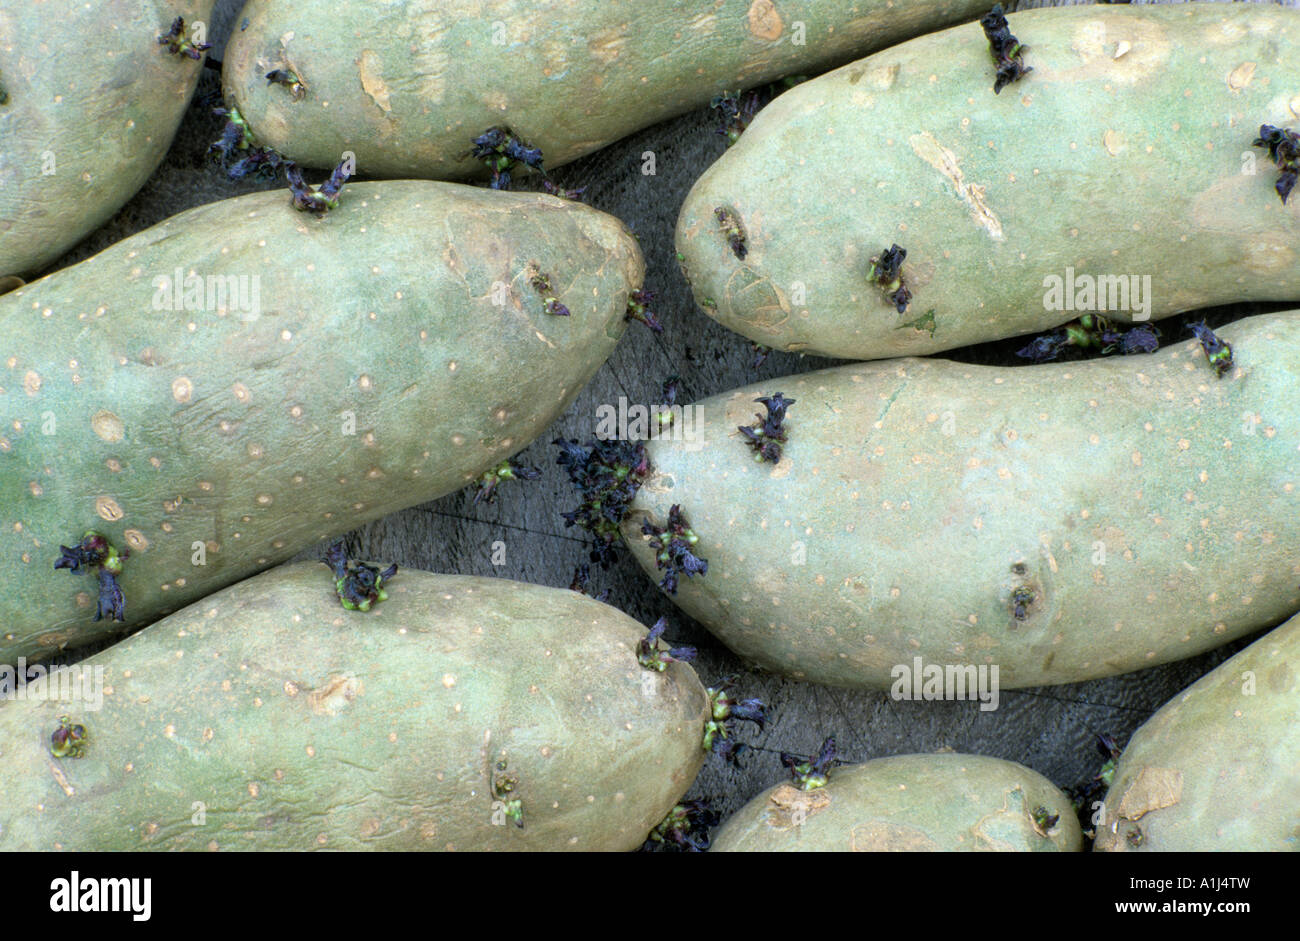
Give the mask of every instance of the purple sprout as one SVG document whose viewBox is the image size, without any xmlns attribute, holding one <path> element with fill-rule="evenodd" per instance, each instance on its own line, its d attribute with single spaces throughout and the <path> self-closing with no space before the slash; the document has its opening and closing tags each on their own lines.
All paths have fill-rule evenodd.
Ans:
<svg viewBox="0 0 1300 941">
<path fill-rule="evenodd" d="M 711 100 L 710 107 L 718 112 L 722 123 L 716 132 L 727 138 L 729 147 L 735 144 L 760 110 L 783 92 L 807 79 L 806 75 L 796 75 L 744 92 L 723 91 Z"/>
<path fill-rule="evenodd" d="M 545 175 L 542 151 L 538 148 L 527 147 L 509 128 L 497 126 L 489 129 L 471 141 L 473 149 L 466 155 L 483 161 L 492 173 L 490 188 L 504 190 L 510 188 L 512 170 L 520 163 Z"/>
<path fill-rule="evenodd" d="M 101 567 L 98 571 L 99 590 L 96 616 L 93 620 L 98 621 L 106 618 L 111 621 L 124 621 L 124 594 L 115 574 L 105 567 Z"/>
<path fill-rule="evenodd" d="M 1051 831 L 1057 824 L 1060 818 L 1060 814 L 1052 814 L 1044 805 L 1040 805 L 1035 808 L 1032 816 L 1036 829 L 1045 835 Z"/>
<path fill-rule="evenodd" d="M 658 426 L 661 430 L 665 426 L 674 424 L 675 418 L 674 407 L 675 409 L 680 386 L 680 377 L 672 376 L 664 381 L 662 388 L 662 396 L 660 409 L 656 416 Z"/>
<path fill-rule="evenodd" d="M 59 725 L 51 735 L 51 754 L 58 758 L 80 758 L 84 756 L 84 752 L 88 737 L 88 732 L 83 724 L 73 722 L 69 716 L 64 715 L 59 717 Z"/>
<path fill-rule="evenodd" d="M 1010 32 L 1003 8 L 1000 3 L 981 19 L 980 23 L 989 42 L 991 54 L 996 67 L 995 94 L 999 93 L 1006 86 L 1016 81 L 1034 69 L 1023 64 L 1022 56 L 1027 47 L 1021 44 Z"/>
<path fill-rule="evenodd" d="M 1063 331 L 1058 331 L 1043 336 L 1037 337 L 1026 346 L 1016 351 L 1017 356 L 1028 359 L 1035 363 L 1044 363 L 1057 359 L 1064 347 L 1069 345 L 1069 336 Z"/>
<path fill-rule="evenodd" d="M 1274 186 L 1284 205 L 1300 176 L 1300 135 L 1291 130 L 1264 124 L 1260 126 L 1259 137 L 1253 142 L 1253 146 L 1267 147 L 1270 156 L 1281 175 Z"/>
<path fill-rule="evenodd" d="M 717 129 L 717 133 L 727 138 L 729 147 L 735 144 L 741 135 L 747 128 L 762 104 L 762 97 L 758 91 L 740 92 L 725 91 L 711 99 L 710 107 L 719 113 L 723 124 Z"/>
<path fill-rule="evenodd" d="M 254 177 L 268 180 L 274 178 L 285 161 L 276 151 L 257 145 L 250 129 L 240 113 L 233 107 L 214 107 L 213 113 L 227 118 L 221 136 L 209 148 L 209 152 L 217 161 L 225 166 L 230 179 L 237 180 Z"/>
<path fill-rule="evenodd" d="M 720 814 L 712 810 L 707 800 L 692 800 L 676 804 L 649 835 L 642 848 L 642 852 L 703 852 L 708 850 L 711 842 L 709 830 L 717 826 L 721 819 Z"/>
<path fill-rule="evenodd" d="M 339 540 L 330 546 L 321 561 L 332 569 L 335 580 L 336 593 L 342 606 L 348 610 L 369 611 L 373 605 L 387 600 L 388 595 L 383 585 L 394 577 L 399 568 L 395 563 L 382 571 L 373 566 L 349 560 L 343 541 Z"/>
<path fill-rule="evenodd" d="M 1108 325 L 1101 331 L 1102 354 L 1117 352 L 1123 355 L 1131 355 L 1139 353 L 1153 353 L 1159 348 L 1160 331 L 1150 324 L 1142 324 L 1127 330 L 1118 330 Z"/>
<path fill-rule="evenodd" d="M 642 532 L 647 538 L 648 545 L 656 551 L 656 566 L 665 573 L 659 584 L 661 588 L 670 594 L 675 594 L 678 587 L 678 575 L 683 574 L 688 577 L 707 574 L 708 562 L 694 554 L 692 549 L 698 542 L 698 537 L 686 524 L 679 505 L 673 505 L 670 509 L 666 528 L 657 527 L 647 519 L 642 526 Z"/>
<path fill-rule="evenodd" d="M 570 310 L 558 300 L 554 293 L 549 275 L 538 271 L 534 263 L 529 281 L 530 285 L 543 299 L 544 308 L 547 313 L 556 316 L 570 317 Z"/>
<path fill-rule="evenodd" d="M 589 596 L 600 602 L 607 602 L 611 594 L 611 589 L 606 589 L 598 595 L 589 590 L 590 572 L 590 566 L 584 563 L 576 567 L 573 578 L 569 586 L 570 590 Z"/>
<path fill-rule="evenodd" d="M 295 209 L 311 213 L 318 216 L 337 207 L 341 191 L 350 174 L 348 161 L 344 160 L 334 169 L 326 182 L 317 186 L 306 184 L 300 166 L 290 162 L 285 163 L 286 177 L 289 183 L 292 196 L 291 203 Z"/>
<path fill-rule="evenodd" d="M 626 319 L 639 321 L 653 331 L 657 333 L 663 333 L 663 325 L 652 312 L 648 309 L 648 305 L 653 301 L 656 296 L 655 292 L 640 290 L 630 293 L 625 314 Z"/>
<path fill-rule="evenodd" d="M 901 274 L 901 266 L 908 252 L 895 243 L 888 249 L 870 260 L 867 279 L 882 288 L 888 298 L 895 306 L 899 314 L 905 313 L 912 296 Z"/>
<path fill-rule="evenodd" d="M 1016 621 L 1026 621 L 1030 614 L 1029 608 L 1036 599 L 1036 594 L 1032 589 L 1026 586 L 1019 586 L 1013 590 L 1011 598 L 1012 614 Z"/>
<path fill-rule="evenodd" d="M 782 455 L 782 446 L 787 440 L 787 433 L 783 425 L 787 408 L 797 400 L 786 398 L 779 392 L 772 396 L 757 398 L 756 402 L 763 404 L 768 416 L 756 415 L 757 422 L 750 426 L 741 426 L 737 429 L 744 435 L 749 445 L 755 452 L 755 461 L 778 463 Z"/>
<path fill-rule="evenodd" d="M 264 74 L 268 84 L 278 84 L 289 89 L 294 100 L 300 100 L 306 95 L 306 85 L 294 71 L 286 69 L 276 69 Z"/>
<path fill-rule="evenodd" d="M 562 514 L 566 527 L 578 526 L 590 533 L 595 541 L 589 560 L 607 568 L 612 561 L 614 548 L 622 542 L 620 525 L 631 511 L 633 500 L 649 472 L 648 460 L 643 443 L 593 440 L 586 446 L 580 446 L 577 441 L 558 438 L 552 442 L 561 449 L 556 463 L 565 468 L 571 482 L 582 498 L 578 509 Z"/>
<path fill-rule="evenodd" d="M 1122 751 L 1112 736 L 1106 733 L 1098 733 L 1095 739 L 1094 745 L 1104 761 L 1098 773 L 1082 785 L 1069 788 L 1068 793 L 1076 809 L 1091 808 L 1093 801 L 1102 796 L 1112 783 L 1115 769 Z"/>
<path fill-rule="evenodd" d="M 56 570 L 66 568 L 71 574 L 78 575 L 95 568 L 98 581 L 98 596 L 95 620 L 124 621 L 124 593 L 117 579 L 123 569 L 123 560 L 129 557 L 129 550 L 118 550 L 100 533 L 89 531 L 84 534 L 81 542 L 74 547 L 60 546 L 60 558 L 53 563 Z"/>
<path fill-rule="evenodd" d="M 193 60 L 201 60 L 204 52 L 211 48 L 212 44 L 207 42 L 193 43 L 185 35 L 185 22 L 183 17 L 178 16 L 174 19 L 168 32 L 159 36 L 157 40 L 158 44 L 166 46 L 168 54 L 187 57 Z"/>
<path fill-rule="evenodd" d="M 1208 361 L 1215 371 L 1216 377 L 1220 378 L 1235 365 L 1231 345 L 1221 339 L 1208 326 L 1203 320 L 1201 323 L 1188 325 L 1188 329 L 1192 331 L 1200 343 Z"/>
<path fill-rule="evenodd" d="M 54 569 L 68 568 L 71 574 L 81 574 L 82 567 L 94 567 L 100 565 L 108 556 L 108 541 L 100 534 L 91 532 L 86 534 L 81 542 L 72 547 L 60 546 L 61 558 L 55 562 Z"/>
<path fill-rule="evenodd" d="M 575 189 L 565 189 L 553 183 L 549 180 L 544 180 L 542 186 L 545 192 L 550 195 L 569 200 L 580 200 L 580 198 L 585 191 L 586 187 L 582 187 Z"/>
<path fill-rule="evenodd" d="M 800 789 L 806 791 L 824 787 L 828 781 L 829 769 L 842 763 L 836 758 L 837 751 L 834 737 L 829 737 L 824 740 L 817 756 L 813 757 L 800 756 L 783 752 L 779 755 L 782 764 L 789 769 L 796 784 Z"/>
<path fill-rule="evenodd" d="M 722 233 L 726 237 L 728 244 L 736 258 L 742 260 L 746 257 L 748 250 L 745 233 L 738 218 L 731 211 L 724 207 L 718 207 L 713 211 Z"/>
<path fill-rule="evenodd" d="M 1117 353 L 1124 355 L 1155 352 L 1159 345 L 1160 331 L 1150 324 L 1139 324 L 1126 330 L 1095 314 L 1085 314 L 1078 319 L 1050 333 L 1036 338 L 1029 344 L 1017 351 L 1016 355 L 1036 363 L 1055 361 L 1066 347 L 1073 346 L 1082 349 L 1099 349 L 1102 355 Z"/>
<path fill-rule="evenodd" d="M 670 663 L 677 662 L 689 663 L 694 660 L 698 654 L 696 648 L 687 646 L 675 647 L 665 647 L 660 644 L 660 640 L 667 627 L 667 619 L 662 617 L 649 629 L 648 635 L 640 640 L 637 648 L 638 662 L 643 668 L 662 673 Z"/>
<path fill-rule="evenodd" d="M 481 502 L 491 504 L 496 501 L 498 484 L 506 480 L 535 480 L 540 478 L 542 472 L 538 468 L 525 466 L 508 459 L 481 475 L 477 483 L 472 505 L 477 505 Z"/>
<path fill-rule="evenodd" d="M 233 156 L 236 152 L 247 148 L 249 133 L 245 122 L 234 118 L 235 110 L 222 107 L 213 108 L 213 114 L 217 116 L 223 116 L 227 118 L 220 137 L 209 147 L 209 151 L 215 154 L 224 161 Z"/>
<path fill-rule="evenodd" d="M 765 705 L 758 699 L 737 700 L 727 692 L 734 686 L 736 676 L 726 678 L 715 687 L 710 687 L 707 691 L 710 702 L 710 718 L 705 725 L 705 732 L 702 744 L 705 750 L 721 754 L 728 762 L 734 762 L 745 749 L 744 745 L 739 745 L 731 739 L 735 721 L 748 721 L 757 725 L 760 732 L 764 729 L 766 720 Z"/>
</svg>

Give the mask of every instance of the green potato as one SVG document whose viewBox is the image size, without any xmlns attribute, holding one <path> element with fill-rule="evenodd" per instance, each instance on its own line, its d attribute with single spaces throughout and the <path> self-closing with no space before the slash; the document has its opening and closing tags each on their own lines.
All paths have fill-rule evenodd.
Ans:
<svg viewBox="0 0 1300 941">
<path fill-rule="evenodd" d="M 0 246 L 0 280 L 37 273 L 103 223 L 140 189 L 166 153 L 197 84 L 202 64 L 159 43 L 177 16 L 185 20 L 184 38 L 192 42 L 206 33 L 213 0 L 22 0 L 0 8 Z"/>
<path fill-rule="evenodd" d="M 952 753 L 893 756 L 832 770 L 825 786 L 807 791 L 786 782 L 760 794 L 724 823 L 710 847 L 713 852 L 760 852 L 1081 851 L 1082 839 L 1071 801 L 1050 781 L 1020 764 L 995 758 Z"/>
<path fill-rule="evenodd" d="M 79 664 L 90 684 L 102 683 L 102 702 L 40 698 L 32 690 L 0 707 L 0 744 L 6 783 L 0 795 L 0 850 L 634 850 L 690 785 L 706 757 L 702 744 L 709 699 L 691 667 L 674 661 L 661 673 L 639 667 L 636 647 L 646 630 L 624 614 L 578 593 L 498 579 L 439 575 L 402 569 L 387 585 L 389 599 L 365 614 L 342 609 L 326 566 L 302 562 L 256 576 L 203 599 Z M 77 757 L 54 757 L 51 738 L 64 716 L 85 731 Z"/>
<path fill-rule="evenodd" d="M 971 23 L 907 42 L 799 86 L 765 108 L 745 135 L 700 178 L 681 207 L 676 244 L 698 303 L 720 323 L 762 345 L 853 360 L 918 355 L 1050 328 L 1090 310 L 1122 321 L 1152 319 L 1202 307 L 1246 300 L 1300 300 L 1300 198 L 1284 205 L 1275 189 L 1279 176 L 1265 149 L 1252 146 L 1263 123 L 1295 129 L 1300 115 L 1300 10 L 1270 4 L 1087 5 L 1025 11 L 1009 17 L 1012 34 L 1028 47 L 1022 61 L 1033 70 L 995 95 L 993 58 L 980 24 Z M 911 296 L 904 313 L 870 274 L 871 263 L 896 244 L 906 252 L 900 275 Z"/>
<path fill-rule="evenodd" d="M 393 181 L 346 186 L 339 207 L 318 218 L 292 209 L 287 191 L 259 193 L 196 208 L 119 243 L 95 257 L 0 298 L 0 582 L 0 664 L 48 653 L 144 623 L 362 523 L 457 490 L 524 448 L 559 416 L 609 355 L 624 330 L 628 295 L 642 284 L 643 261 L 635 240 L 619 221 L 580 204 L 539 194 L 506 193 L 455 184 Z M 53 571 L 60 545 L 72 546 L 89 529 L 130 553 L 122 568 L 126 622 L 95 621 L 95 579 Z M 549 276 L 549 293 L 530 283 L 538 273 Z M 548 294 L 571 314 L 548 313 Z"/>
<path fill-rule="evenodd" d="M 1133 735 L 1121 756 L 1101 810 L 1094 849 L 1112 851 L 1295 851 L 1300 848 L 1300 618 L 1292 618 L 1219 666 L 1165 705 Z"/>
<path fill-rule="evenodd" d="M 261 142 L 308 166 L 331 167 L 349 150 L 366 175 L 459 178 L 484 172 L 468 155 L 471 140 L 493 126 L 509 126 L 528 144 L 541 149 L 546 168 L 557 167 L 649 125 L 708 103 L 714 95 L 797 73 L 820 70 L 925 31 L 981 15 L 988 4 L 969 0 L 736 0 L 643 0 L 632 4 L 598 0 L 561 4 L 511 0 L 363 0 L 342 5 L 332 0 L 264 0 L 246 7 L 247 27 L 233 34 L 222 63 L 224 88 Z M 279 70 L 294 75 L 301 85 L 268 84 L 266 73 Z"/>
<path fill-rule="evenodd" d="M 793 678 L 837 686 L 893 690 L 914 665 L 996 670 L 1000 688 L 1079 682 L 1189 657 L 1282 619 L 1300 607 L 1300 311 L 1247 318 L 1220 330 L 1237 362 L 1219 379 L 1196 340 L 1172 344 L 1154 354 L 1007 368 L 921 358 L 854 364 L 756 384 L 697 403 L 647 446 L 649 471 L 622 526 L 623 539 L 651 578 L 666 575 L 641 525 L 663 528 L 675 504 L 697 540 L 692 552 L 708 562 L 707 574 L 679 577 L 674 601 L 743 658 Z M 738 430 L 766 411 L 753 400 L 779 392 L 794 400 L 783 423 L 787 438 L 779 463 L 761 462 Z"/>
</svg>

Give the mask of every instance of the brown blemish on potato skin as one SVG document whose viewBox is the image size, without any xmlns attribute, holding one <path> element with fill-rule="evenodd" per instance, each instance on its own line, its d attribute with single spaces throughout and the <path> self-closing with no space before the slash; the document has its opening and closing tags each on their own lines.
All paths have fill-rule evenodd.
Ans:
<svg viewBox="0 0 1300 941">
<path fill-rule="evenodd" d="M 65 645 L 77 632 L 75 628 L 71 628 L 66 630 L 57 632 L 53 632 L 40 635 L 37 639 L 37 643 L 44 648 L 55 648 L 62 649 Z"/>
<path fill-rule="evenodd" d="M 789 829 L 800 825 L 800 814 L 803 823 L 831 805 L 831 796 L 823 789 L 815 789 L 811 791 L 803 791 L 789 784 L 781 784 L 769 795 L 765 820 L 767 826 L 776 829 Z"/>
<path fill-rule="evenodd" d="M 1071 49 L 1075 61 L 1062 64 L 1057 68 L 1035 56 L 1033 43 L 1026 41 L 1029 49 L 1025 62 L 1034 66 L 1035 82 L 1053 81 L 1070 84 L 1086 80 L 1103 80 L 1121 84 L 1134 84 L 1158 72 L 1169 58 L 1171 45 L 1164 28 L 1157 22 L 1098 10 L 1095 15 L 1076 25 L 1071 38 Z M 1124 53 L 1116 55 L 1122 47 Z"/>
<path fill-rule="evenodd" d="M 985 198 L 986 192 L 983 185 L 966 181 L 955 153 L 942 145 L 928 130 L 912 135 L 908 139 L 915 154 L 940 173 L 951 183 L 959 197 L 967 204 L 973 221 L 987 232 L 993 240 L 1002 240 L 1004 236 L 1001 221 L 988 205 Z"/>
<path fill-rule="evenodd" d="M 1121 797 L 1116 813 L 1122 818 L 1132 821 L 1138 820 L 1148 812 L 1175 805 L 1182 800 L 1183 776 L 1181 770 L 1148 766 L 1142 768 L 1137 777 L 1126 789 Z"/>
<path fill-rule="evenodd" d="M 1295 250 L 1279 232 L 1271 235 L 1265 233 L 1250 241 L 1246 248 L 1245 258 L 1242 265 L 1244 269 L 1258 275 L 1266 275 L 1286 270 L 1294 264 Z"/>
<path fill-rule="evenodd" d="M 904 825 L 881 821 L 874 821 L 853 827 L 850 836 L 850 847 L 853 852 L 931 852 L 940 850 L 938 844 L 924 831 Z"/>
<path fill-rule="evenodd" d="M 348 706 L 364 692 L 364 683 L 353 675 L 332 677 L 322 686 L 311 691 L 307 697 L 307 702 L 313 712 L 319 715 L 336 715 Z"/>
<path fill-rule="evenodd" d="M 1026 801 L 1023 789 L 1019 784 L 1003 790 L 1001 805 L 991 810 L 979 818 L 970 828 L 971 835 L 986 849 L 1001 852 L 1012 852 L 1017 848 L 1004 840 L 999 840 L 985 831 L 985 823 L 1005 819 L 1011 816 L 1019 816 L 1026 811 L 1025 805 Z M 1012 811 L 1012 795 L 1018 795 L 1020 810 Z M 1034 832 L 1040 832 L 1037 827 L 1033 826 Z"/>
<path fill-rule="evenodd" d="M 386 114 L 392 111 L 389 91 L 382 75 L 381 64 L 377 55 L 373 50 L 367 49 L 360 54 L 358 62 L 358 72 L 361 83 L 364 90 L 378 108 Z"/>
<path fill-rule="evenodd" d="M 750 269 L 742 266 L 737 268 L 726 284 L 723 301 L 731 309 L 749 310 L 750 322 L 755 328 L 776 330 L 789 320 L 792 310 L 785 292 L 769 278 L 758 276 Z M 757 302 L 749 299 L 756 295 L 762 299 Z"/>
<path fill-rule="evenodd" d="M 122 439 L 125 431 L 124 425 L 120 418 L 112 412 L 106 409 L 101 409 L 94 414 L 91 419 L 91 427 L 96 436 L 105 442 L 114 443 Z"/>
<path fill-rule="evenodd" d="M 1243 63 L 1232 70 L 1226 78 L 1227 86 L 1235 93 L 1249 85 L 1252 80 L 1257 67 L 1257 63 L 1248 61 Z"/>
<path fill-rule="evenodd" d="M 769 41 L 775 41 L 783 34 L 784 26 L 780 14 L 772 0 L 753 0 L 747 15 L 748 29 L 756 38 Z"/>
<path fill-rule="evenodd" d="M 605 66 L 612 65 L 622 54 L 628 42 L 628 37 L 622 28 L 610 27 L 596 33 L 587 43 L 590 54 Z"/>
<path fill-rule="evenodd" d="M 95 508 L 98 515 L 105 520 L 111 522 L 115 522 L 123 518 L 124 514 L 120 506 L 112 497 L 106 496 L 99 496 L 95 502 Z"/>
</svg>

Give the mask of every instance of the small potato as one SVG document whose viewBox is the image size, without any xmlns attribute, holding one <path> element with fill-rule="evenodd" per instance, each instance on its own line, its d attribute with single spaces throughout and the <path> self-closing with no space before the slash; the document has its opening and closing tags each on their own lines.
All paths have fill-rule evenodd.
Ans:
<svg viewBox="0 0 1300 941">
<path fill-rule="evenodd" d="M 1300 848 L 1300 616 L 1276 628 L 1183 691 L 1163 707 L 1135 733 L 1123 751 L 1103 805 L 1104 816 L 1093 849 L 1109 851 L 1295 851 Z"/>
<path fill-rule="evenodd" d="M 880 758 L 857 766 L 834 768 L 824 786 L 807 792 L 787 783 L 769 789 L 727 820 L 714 839 L 712 852 L 789 852 L 1044 851 L 1078 852 L 1082 847 L 1081 833 L 1070 800 L 1046 778 L 1014 762 L 981 756 L 945 753 Z"/>
</svg>

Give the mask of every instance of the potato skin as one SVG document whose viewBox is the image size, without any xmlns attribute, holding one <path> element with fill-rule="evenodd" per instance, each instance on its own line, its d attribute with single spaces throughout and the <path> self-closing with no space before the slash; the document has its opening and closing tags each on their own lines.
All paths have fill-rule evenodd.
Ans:
<svg viewBox="0 0 1300 941">
<path fill-rule="evenodd" d="M 83 704 L 22 699 L 0 705 L 0 742 L 7 782 L 0 796 L 0 850 L 629 850 L 637 847 L 692 782 L 705 757 L 702 740 L 708 697 L 689 665 L 674 663 L 662 674 L 640 668 L 634 647 L 645 630 L 621 612 L 575 592 L 496 579 L 401 571 L 386 587 L 391 597 L 365 614 L 341 609 L 326 566 L 299 562 L 230 586 L 83 662 L 85 668 L 103 667 L 105 694 L 101 711 L 79 711 Z M 493 824 L 490 774 L 503 756 L 523 804 L 524 828 Z M 82 759 L 53 759 L 48 740 L 62 712 L 86 724 L 90 737 Z M 206 806 L 206 822 L 194 825 L 195 801 Z"/>
<path fill-rule="evenodd" d="M 970 0 L 725 0 L 703 5 L 696 0 L 589 1 L 561 4 L 511 0 L 362 0 L 341 5 L 333 0 L 261 0 L 245 6 L 248 28 L 234 33 L 223 60 L 224 87 L 261 140 L 303 164 L 320 167 L 335 165 L 344 151 L 352 151 L 365 175 L 460 178 L 484 172 L 466 156 L 472 139 L 494 125 L 506 125 L 543 152 L 546 168 L 559 166 L 651 124 L 708 103 L 713 95 L 793 74 L 819 70 L 930 29 L 980 16 L 988 5 Z M 266 71 L 289 67 L 307 83 L 308 93 L 297 101 L 283 86 L 267 86 Z"/>
<path fill-rule="evenodd" d="M 1218 331 L 1235 349 L 1237 367 L 1218 380 L 1196 341 L 1173 344 L 1151 355 L 1010 368 L 921 359 L 856 364 L 755 384 L 699 403 L 692 440 L 663 438 L 646 443 L 651 470 L 622 533 L 650 577 L 661 577 L 639 528 L 646 518 L 661 526 L 676 503 L 700 540 L 693 550 L 710 564 L 706 576 L 681 577 L 674 601 L 743 658 L 797 679 L 838 686 L 890 689 L 892 668 L 914 663 L 996 665 L 1002 688 L 1075 682 L 1189 657 L 1279 620 L 1300 608 L 1300 414 L 1300 311 L 1247 318 Z M 778 392 L 796 400 L 787 415 L 788 442 L 780 464 L 758 463 L 736 429 L 764 410 L 752 400 Z M 1022 586 L 1033 593 L 1022 621 L 1014 617 L 1013 593 Z"/>
<path fill-rule="evenodd" d="M 799 86 L 764 108 L 746 134 L 699 179 L 682 206 L 675 241 L 698 303 L 724 325 L 766 346 L 858 360 L 917 355 L 1047 329 L 1079 316 L 1073 309 L 1050 309 L 1048 278 L 1080 275 L 1149 277 L 1150 318 L 1231 302 L 1300 299 L 1300 209 L 1280 202 L 1267 152 L 1251 146 L 1262 122 L 1292 127 L 1300 114 L 1300 10 L 1272 5 L 1194 3 L 1137 7 L 1088 5 L 1024 11 L 1008 17 L 1034 71 L 995 95 L 989 45 L 976 22 L 904 43 Z M 907 251 L 902 273 L 914 296 L 903 315 L 867 277 L 870 261 L 896 242 Z M 737 259 L 713 213 L 721 206 L 739 220 L 748 252 Z M 1130 295 L 1129 309 L 1109 312 L 1117 320 L 1142 319 Z M 906 326 L 934 311 L 934 329 Z"/>
<path fill-rule="evenodd" d="M 105 221 L 139 190 L 161 161 L 181 121 L 202 70 L 202 62 L 170 54 L 156 40 L 168 31 L 175 17 L 184 16 L 188 35 L 195 22 L 209 23 L 213 0 L 22 0 L 0 8 L 0 83 L 9 99 L 0 109 L 0 278 L 37 273 Z"/>
<path fill-rule="evenodd" d="M 1098 827 L 1095 851 L 1295 851 L 1300 845 L 1300 616 L 1269 632 L 1192 685 L 1164 706 L 1135 733 L 1123 751 L 1104 803 L 1104 824 Z"/>
<path fill-rule="evenodd" d="M 539 194 L 505 193 L 454 184 L 396 181 L 348 185 L 338 208 L 318 219 L 290 208 L 287 190 L 252 194 L 184 212 L 81 263 L 1 298 L 0 493 L 0 664 L 100 638 L 122 625 L 93 621 L 95 580 L 52 570 L 60 550 L 94 528 L 131 553 L 121 578 L 131 628 L 365 522 L 452 492 L 527 445 L 559 416 L 611 352 L 625 328 L 627 295 L 640 286 L 644 263 L 634 239 L 618 221 L 580 204 Z M 259 309 L 154 310 L 159 281 L 179 269 L 201 276 L 259 277 Z M 548 314 L 527 273 L 533 263 L 550 276 L 569 317 Z"/>
<path fill-rule="evenodd" d="M 1082 837 L 1070 800 L 1046 778 L 1014 762 L 974 755 L 943 753 L 908 755 L 876 759 L 861 765 L 833 769 L 825 787 L 805 792 L 788 783 L 775 786 L 753 800 L 725 822 L 714 839 L 711 852 L 762 852 L 1081 851 Z M 1040 808 L 1059 818 L 1051 830 L 1035 826 L 1034 813 Z"/>
</svg>

